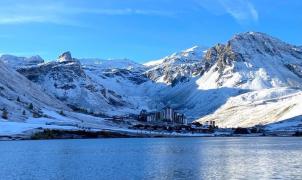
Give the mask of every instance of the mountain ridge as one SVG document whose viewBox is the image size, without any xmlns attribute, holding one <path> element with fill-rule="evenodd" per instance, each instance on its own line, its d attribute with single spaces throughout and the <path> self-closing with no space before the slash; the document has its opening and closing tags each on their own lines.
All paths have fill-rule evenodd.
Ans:
<svg viewBox="0 0 302 180">
<path fill-rule="evenodd" d="M 296 94 L 301 91 L 302 79 L 302 50 L 297 46 L 289 44 L 266 34 L 257 32 L 247 32 L 234 35 L 230 40 L 223 44 L 219 44 L 207 49 L 196 46 L 152 62 L 146 63 L 142 65 L 125 59 L 114 61 L 87 58 L 77 59 L 72 57 L 70 52 L 66 52 L 59 56 L 58 61 L 28 65 L 16 67 L 17 71 L 44 88 L 49 95 L 54 95 L 64 103 L 93 113 L 103 113 L 109 115 L 138 114 L 142 109 L 153 110 L 159 110 L 168 105 L 184 113 L 191 121 L 196 120 L 204 122 L 210 119 L 217 120 L 218 125 L 250 126 L 262 123 L 268 124 L 270 120 L 264 121 L 266 114 L 262 112 L 256 116 L 261 120 L 249 118 L 245 121 L 244 116 L 240 118 L 231 116 L 234 112 L 227 108 L 245 107 L 244 103 L 251 104 L 248 109 L 238 110 L 249 114 L 249 110 L 258 107 L 254 104 L 255 98 L 246 97 L 262 97 L 256 101 L 266 102 L 262 109 L 269 109 L 275 105 L 279 107 L 298 107 L 297 102 L 289 99 L 285 101 L 287 95 Z M 284 112 L 282 116 L 275 117 L 276 113 L 272 111 L 268 111 L 271 115 L 271 122 L 277 122 L 293 115 L 298 115 L 300 113 Z M 273 98 L 274 94 L 279 94 L 277 98 Z M 226 115 L 222 118 L 220 114 Z"/>
</svg>

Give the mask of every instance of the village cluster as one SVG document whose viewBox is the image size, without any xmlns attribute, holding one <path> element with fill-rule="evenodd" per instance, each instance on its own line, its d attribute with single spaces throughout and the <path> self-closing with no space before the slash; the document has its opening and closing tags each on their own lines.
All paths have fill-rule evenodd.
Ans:
<svg viewBox="0 0 302 180">
<path fill-rule="evenodd" d="M 257 125 L 253 127 L 249 128 L 240 128 L 242 127 L 234 128 L 220 128 L 216 125 L 215 121 L 207 121 L 203 123 L 195 122 L 191 122 L 189 123 L 185 115 L 177 111 L 170 107 L 166 107 L 159 111 L 155 111 L 149 112 L 146 110 L 141 110 L 140 115 L 128 116 L 114 116 L 111 120 L 118 122 L 125 122 L 126 119 L 134 119 L 136 123 L 128 128 L 145 131 L 167 132 L 190 133 L 213 133 L 218 131 L 227 134 L 231 135 L 236 134 L 252 134 L 256 133 L 260 134 L 264 134 L 264 130 L 262 125 Z"/>
<path fill-rule="evenodd" d="M 214 129 L 219 128 L 215 125 L 215 121 L 208 121 L 203 124 L 197 123 L 199 122 L 192 123 L 188 123 L 186 118 L 185 115 L 177 111 L 170 107 L 166 107 L 160 111 L 148 112 L 146 110 L 142 110 L 140 114 L 137 119 L 139 121 L 143 123 L 137 124 L 132 128 L 139 129 L 151 130 L 174 131 L 178 131 L 176 132 L 183 131 L 189 132 L 204 133 L 210 133 L 214 131 Z"/>
</svg>

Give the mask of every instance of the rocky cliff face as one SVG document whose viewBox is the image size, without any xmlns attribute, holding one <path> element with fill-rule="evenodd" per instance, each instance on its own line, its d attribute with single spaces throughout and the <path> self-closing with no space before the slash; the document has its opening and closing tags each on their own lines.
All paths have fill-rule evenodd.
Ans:
<svg viewBox="0 0 302 180">
<path fill-rule="evenodd" d="M 69 62 L 76 61 L 76 60 L 72 58 L 71 54 L 68 50 L 67 52 L 65 52 L 58 57 L 58 62 Z"/>
</svg>

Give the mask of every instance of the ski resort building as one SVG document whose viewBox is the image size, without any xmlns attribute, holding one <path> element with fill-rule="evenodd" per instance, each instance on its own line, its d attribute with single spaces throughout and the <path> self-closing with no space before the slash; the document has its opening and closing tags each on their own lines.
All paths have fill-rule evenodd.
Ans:
<svg viewBox="0 0 302 180">
<path fill-rule="evenodd" d="M 139 116 L 139 120 L 141 121 L 150 122 L 163 122 L 181 124 L 187 124 L 187 121 L 184 115 L 184 114 L 177 112 L 173 109 L 171 107 L 167 107 L 162 110 L 163 111 L 149 112 L 149 114 L 146 110 L 142 110 Z"/>
</svg>

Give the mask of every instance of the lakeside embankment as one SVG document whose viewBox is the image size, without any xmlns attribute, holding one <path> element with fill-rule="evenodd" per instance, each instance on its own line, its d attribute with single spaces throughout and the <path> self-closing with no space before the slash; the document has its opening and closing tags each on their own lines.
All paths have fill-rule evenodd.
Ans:
<svg viewBox="0 0 302 180">
<path fill-rule="evenodd" d="M 109 138 L 165 138 L 172 137 L 170 138 L 183 137 L 261 137 L 265 136 L 274 137 L 285 137 L 302 136 L 302 132 L 291 132 L 285 133 L 283 132 L 278 134 L 277 132 L 260 133 L 246 134 L 236 134 L 216 132 L 212 133 L 187 133 L 165 132 L 142 131 L 127 129 L 114 129 L 94 130 L 90 131 L 86 130 L 71 130 L 49 129 L 44 129 L 42 130 L 32 131 L 32 133 L 20 134 L 3 136 L 0 136 L 0 140 L 38 140 L 61 139 L 86 139 Z"/>
</svg>

